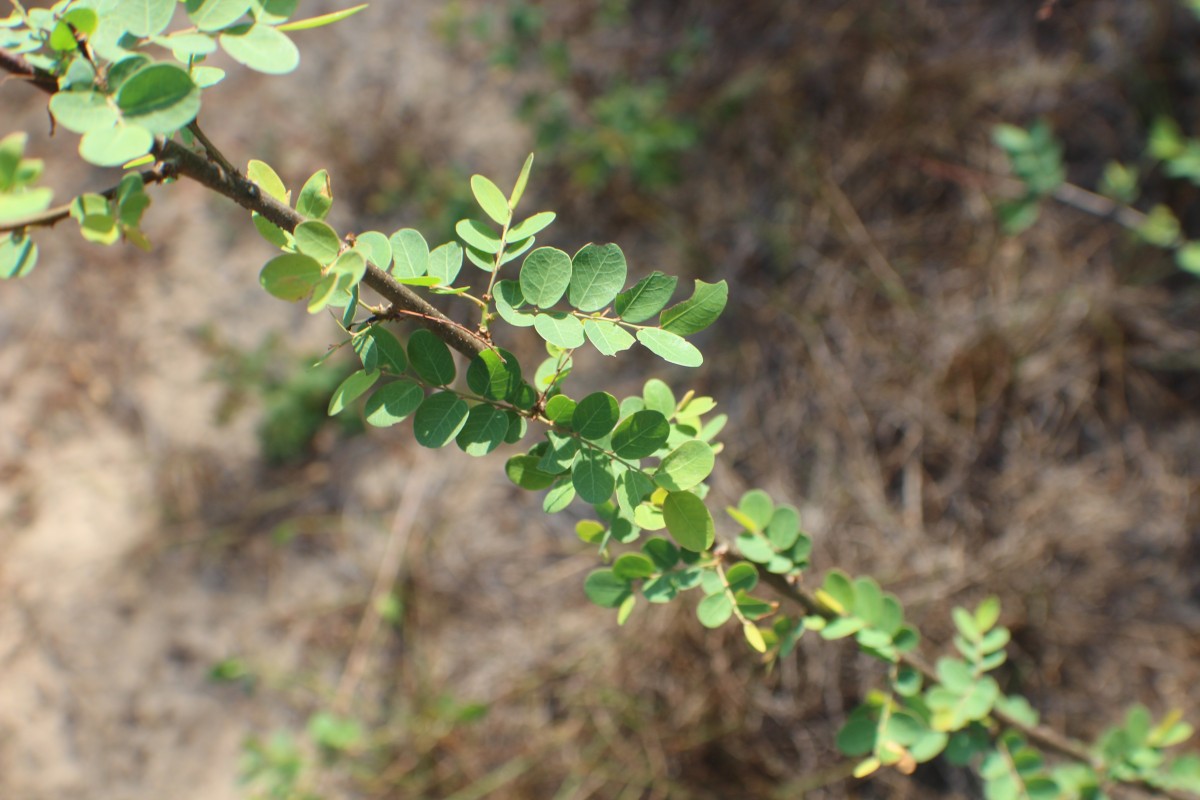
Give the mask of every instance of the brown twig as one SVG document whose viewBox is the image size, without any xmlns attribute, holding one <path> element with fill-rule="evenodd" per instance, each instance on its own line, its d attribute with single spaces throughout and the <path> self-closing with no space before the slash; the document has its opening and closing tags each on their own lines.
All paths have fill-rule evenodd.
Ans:
<svg viewBox="0 0 1200 800">
<path fill-rule="evenodd" d="M 231 172 L 216 162 L 174 142 L 159 139 L 151 150 L 157 160 L 175 175 L 188 178 L 262 216 L 280 228 L 290 231 L 306 219 L 293 209 L 260 191 L 257 185 L 242 176 L 235 169 Z M 489 346 L 484 339 L 449 318 L 406 286 L 401 285 L 388 274 L 374 265 L 369 265 L 362 282 L 398 308 L 413 312 L 420 323 L 456 350 L 468 357 L 473 357 Z M 0 48 L 0 67 L 51 95 L 59 90 L 53 75 L 35 67 L 19 55 Z"/>
</svg>

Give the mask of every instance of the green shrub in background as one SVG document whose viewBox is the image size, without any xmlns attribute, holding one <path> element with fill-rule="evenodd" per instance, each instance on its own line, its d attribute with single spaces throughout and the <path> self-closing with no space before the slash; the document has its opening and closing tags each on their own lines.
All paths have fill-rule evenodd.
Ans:
<svg viewBox="0 0 1200 800">
<path fill-rule="evenodd" d="M 290 72 L 300 57 L 288 34 L 336 22 L 363 7 L 297 21 L 289 0 L 187 0 L 181 16 L 176 0 L 78 1 L 43 10 L 18 9 L 0 23 L 0 67 L 50 96 L 49 111 L 60 126 L 81 135 L 78 154 L 91 164 L 123 168 L 113 187 L 52 208 L 52 195 L 37 185 L 42 165 L 24 157 L 24 135 L 13 132 L 0 141 L 0 276 L 25 276 L 37 263 L 33 232 L 70 217 L 89 241 L 150 246 L 138 226 L 151 201 L 145 185 L 191 179 L 250 210 L 252 225 L 278 251 L 261 268 L 260 283 L 271 296 L 304 304 L 311 314 L 331 310 L 338 326 L 337 350 L 353 354 L 359 366 L 336 382 L 325 410 L 335 416 L 363 399 L 366 424 L 387 429 L 411 417 L 414 438 L 425 448 L 455 447 L 480 458 L 506 447 L 505 473 L 516 486 L 543 493 L 544 511 L 557 514 L 577 501 L 594 513 L 575 527 L 581 542 L 597 551 L 598 567 L 584 579 L 581 591 L 623 623 L 642 605 L 664 604 L 691 591 L 702 626 L 734 625 L 768 666 L 791 655 L 798 639 L 809 632 L 825 640 L 849 639 L 879 663 L 880 685 L 848 716 L 836 742 L 861 778 L 885 768 L 911 774 L 918 764 L 940 757 L 976 769 L 988 798 L 1106 798 L 1130 787 L 1174 798 L 1200 794 L 1200 757 L 1167 755 L 1193 732 L 1177 713 L 1157 721 L 1137 707 L 1095 743 L 1080 743 L 1044 725 L 1024 697 L 1007 694 L 991 673 L 1005 661 L 1009 635 L 996 600 L 953 610 L 954 640 L 932 664 L 920 655 L 921 636 L 897 599 L 870 576 L 852 577 L 834 568 L 813 576 L 812 543 L 795 508 L 755 489 L 715 516 L 705 499 L 726 423 L 713 398 L 675 390 L 655 377 L 636 395 L 620 398 L 606 391 L 571 396 L 575 351 L 587 346 L 610 358 L 640 346 L 671 365 L 701 367 L 704 357 L 691 338 L 718 320 L 731 290 L 724 281 L 679 288 L 677 277 L 630 267 L 619 245 L 587 243 L 572 252 L 536 244 L 556 213 L 521 206 L 534 163 L 530 155 L 511 184 L 475 174 L 468 183 L 476 209 L 455 225 L 455 240 L 431 244 L 419 230 L 338 231 L 326 221 L 334 199 L 329 173 L 319 169 L 300 187 L 288 187 L 263 160 L 235 168 L 196 123 L 205 90 L 224 76 L 204 62 L 218 47 L 240 64 L 269 74 Z M 311 719 L 304 745 L 285 736 L 247 745 L 245 775 L 266 798 L 315 797 L 305 775 L 310 760 L 354 759 L 364 735 L 356 721 L 322 711 Z M 1061 154 L 1047 127 L 1001 129 L 996 136 L 1028 190 L 1002 218 L 1013 229 L 1031 223 L 1042 198 L 1061 195 Z M 679 148 L 685 135 L 646 127 L 644 116 L 660 99 L 651 88 L 615 87 L 595 115 L 627 138 L 622 151 L 655 158 L 638 136 Z M 1192 178 L 1193 142 L 1164 129 L 1151 148 L 1175 175 Z M 537 335 L 547 357 L 524 368 L 504 345 L 518 335 Z M 1111 191 L 1131 202 L 1137 181 L 1131 168 L 1112 167 Z M 1139 229 L 1150 242 L 1184 252 L 1189 244 L 1147 224 Z M 435 309 L 422 295 L 446 295 L 466 310 L 456 320 Z"/>
</svg>

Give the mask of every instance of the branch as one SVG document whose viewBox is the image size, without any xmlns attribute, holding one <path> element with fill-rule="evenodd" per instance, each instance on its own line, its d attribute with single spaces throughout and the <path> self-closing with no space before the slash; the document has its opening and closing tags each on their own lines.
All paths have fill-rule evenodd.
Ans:
<svg viewBox="0 0 1200 800">
<path fill-rule="evenodd" d="M 1038 745 L 1045 750 L 1089 766 L 1099 774 L 1104 772 L 1104 763 L 1092 754 L 1085 745 L 1043 725 L 1030 726 L 997 709 L 993 709 L 989 714 L 1005 727 L 1019 732 L 1029 741 Z M 780 595 L 802 607 L 809 615 L 818 615 L 829 619 L 837 617 L 811 594 L 782 575 L 760 571 L 760 580 L 769 585 Z M 1141 780 L 1123 779 L 1119 783 L 1154 795 L 1167 797 L 1173 800 L 1196 800 L 1195 795 L 1151 785 Z M 932 665 L 915 653 L 899 653 L 899 662 L 921 673 L 928 682 L 941 683 Z"/>
<path fill-rule="evenodd" d="M 257 185 L 240 175 L 174 142 L 158 139 L 151 151 L 170 174 L 186 177 L 262 216 L 281 228 L 290 231 L 306 219 L 293 209 L 262 193 Z M 488 348 L 488 342 L 449 318 L 409 288 L 396 282 L 388 273 L 369 263 L 363 282 L 399 309 L 407 312 L 450 346 L 469 358 Z M 32 65 L 19 55 L 0 47 L 0 68 L 49 94 L 58 92 L 58 83 L 53 75 Z M 63 217 L 59 217 L 43 224 L 52 224 Z"/>
<path fill-rule="evenodd" d="M 22 230 L 33 227 L 51 227 L 60 221 L 70 216 L 73 203 L 69 203 L 52 208 L 31 216 L 6 222 L 0 224 L 0 233 L 5 233 Z M 161 183 L 175 176 L 167 164 L 161 163 L 139 173 L 144 185 Z M 118 189 L 117 185 L 98 193 L 103 197 L 110 200 L 115 196 Z"/>
</svg>

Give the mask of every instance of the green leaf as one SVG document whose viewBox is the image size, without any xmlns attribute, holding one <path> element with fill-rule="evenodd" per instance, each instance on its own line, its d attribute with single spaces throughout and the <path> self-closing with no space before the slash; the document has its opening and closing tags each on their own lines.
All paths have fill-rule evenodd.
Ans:
<svg viewBox="0 0 1200 800">
<path fill-rule="evenodd" d="M 551 431 L 547 431 L 546 435 L 548 442 L 547 446 L 538 463 L 538 468 L 544 472 L 555 474 L 562 474 L 570 469 L 580 449 L 579 440 L 571 436 Z"/>
<path fill-rule="evenodd" d="M 697 616 L 702 625 L 709 628 L 716 628 L 728 621 L 733 614 L 733 606 L 728 596 L 723 593 L 709 595 L 702 600 L 697 607 Z"/>
<path fill-rule="evenodd" d="M 363 255 L 356 250 L 350 249 L 341 253 L 329 268 L 329 273 L 339 277 L 338 283 L 339 291 L 347 293 L 360 282 L 365 274 L 367 264 Z"/>
<path fill-rule="evenodd" d="M 655 482 L 664 489 L 675 492 L 688 490 L 700 483 L 711 473 L 715 465 L 715 455 L 713 450 L 708 444 L 695 440 L 688 440 L 681 445 L 663 459 L 654 475 Z"/>
<path fill-rule="evenodd" d="M 555 212 L 543 211 L 533 215 L 511 228 L 508 235 L 508 242 L 513 243 L 521 242 L 538 233 L 547 227 L 555 220 L 556 216 Z"/>
<path fill-rule="evenodd" d="M 534 320 L 534 328 L 545 341 L 565 349 L 571 349 L 583 346 L 585 339 L 583 327 L 578 318 L 562 312 L 546 312 L 535 315 Z"/>
<path fill-rule="evenodd" d="M 118 166 L 148 153 L 153 145 L 153 134 L 145 128 L 131 124 L 119 124 L 114 128 L 92 130 L 83 135 L 79 147 L 79 153 L 84 160 L 98 166 Z"/>
<path fill-rule="evenodd" d="M 723 280 L 715 284 L 710 284 L 697 279 L 692 297 L 662 312 L 659 322 L 664 330 L 682 336 L 696 333 L 708 327 L 717 319 L 727 303 L 728 295 L 728 283 Z"/>
<path fill-rule="evenodd" d="M 314 258 L 298 253 L 277 256 L 266 263 L 260 274 L 260 283 L 269 294 L 278 298 L 289 301 L 299 300 L 308 295 L 322 278 L 321 265 Z"/>
<path fill-rule="evenodd" d="M 286 205 L 290 203 L 290 196 L 282 180 L 274 170 L 265 162 L 258 160 L 249 160 L 247 170 L 247 177 L 252 181 L 264 192 L 276 200 Z"/>
<path fill-rule="evenodd" d="M 333 199 L 330 179 L 327 170 L 321 169 L 312 175 L 305 183 L 300 192 L 296 206 L 297 212 L 309 219 L 322 220 L 326 217 L 332 205 Z"/>
<path fill-rule="evenodd" d="M 284 23 L 295 13 L 299 0 L 252 0 L 252 6 L 251 13 L 259 22 L 274 25 Z"/>
<path fill-rule="evenodd" d="M 357 236 L 355 246 L 362 251 L 367 259 L 375 266 L 385 271 L 390 268 L 392 257 L 391 244 L 385 235 L 376 231 L 368 231 Z"/>
<path fill-rule="evenodd" d="M 84 134 L 94 130 L 113 128 L 118 123 L 119 115 L 107 96 L 98 92 L 89 91 L 61 91 L 50 97 L 49 108 L 58 124 L 75 133 Z"/>
<path fill-rule="evenodd" d="M 277 26 L 278 30 L 285 31 L 295 31 L 313 29 L 329 25 L 345 19 L 367 8 L 368 4 L 364 3 L 353 7 L 309 18 L 284 23 Z"/>
<path fill-rule="evenodd" d="M 52 49 L 63 51 L 75 50 L 78 46 L 76 38 L 77 33 L 86 38 L 91 36 L 95 32 L 98 22 L 98 16 L 92 8 L 80 7 L 68 11 L 62 16 L 54 27 L 49 39 L 49 43 Z"/>
<path fill-rule="evenodd" d="M 524 297 L 518 283 L 512 280 L 501 280 L 494 286 L 494 298 L 497 311 L 502 319 L 516 327 L 531 327 L 534 323 L 534 315 L 516 310 L 524 303 Z"/>
<path fill-rule="evenodd" d="M 485 213 L 501 226 L 507 226 L 513 216 L 507 199 L 497 186 L 488 178 L 479 174 L 474 174 L 470 180 L 470 186 L 476 200 Z"/>
<path fill-rule="evenodd" d="M 822 587 L 825 593 L 832 597 L 840 607 L 834 609 L 840 614 L 850 613 L 855 604 L 855 593 L 853 584 L 849 577 L 842 571 L 835 569 L 826 573 Z"/>
<path fill-rule="evenodd" d="M 306 309 L 311 314 L 317 313 L 334 302 L 337 297 L 339 279 L 337 275 L 327 273 L 315 284 Z"/>
<path fill-rule="evenodd" d="M 481 402 L 470 409 L 465 423 L 455 439 L 460 448 L 469 455 L 478 457 L 486 455 L 496 449 L 503 441 L 507 433 L 509 424 L 508 418 L 504 411 Z"/>
<path fill-rule="evenodd" d="M 652 378 L 645 382 L 643 389 L 643 395 L 645 403 L 645 408 L 658 411 L 669 420 L 674 416 L 677 406 L 676 399 L 669 385 L 660 379 Z"/>
<path fill-rule="evenodd" d="M 137 37 L 149 37 L 160 33 L 169 23 L 173 14 L 177 0 L 122 0 L 114 5 L 112 13 L 114 21 L 122 29 Z"/>
<path fill-rule="evenodd" d="M 655 489 L 654 483 L 640 471 L 636 469 L 624 469 L 618 477 L 617 496 L 618 504 L 621 509 L 629 513 L 634 513 L 640 505 Z"/>
<path fill-rule="evenodd" d="M 410 336 L 407 349 L 409 360 L 416 374 L 431 385 L 446 386 L 455 379 L 456 370 L 453 358 L 446 344 L 432 332 L 424 329 L 418 329 Z"/>
<path fill-rule="evenodd" d="M 665 444 L 670 434 L 670 424 L 661 413 L 651 410 L 644 410 L 635 413 L 619 424 L 611 436 L 611 444 L 617 456 L 627 459 L 636 459 L 651 456 Z"/>
<path fill-rule="evenodd" d="M 550 487 L 557 480 L 557 475 L 545 472 L 538 468 L 539 457 L 532 455 L 519 455 L 511 457 L 506 463 L 505 468 L 507 477 L 516 485 L 524 489 L 536 491 Z"/>
<path fill-rule="evenodd" d="M 310 256 L 323 265 L 331 264 L 340 252 L 341 242 L 336 231 L 326 223 L 316 220 L 308 220 L 299 224 L 294 231 L 295 242 L 298 249 L 306 255 Z"/>
<path fill-rule="evenodd" d="M 422 402 L 414 415 L 413 426 L 414 435 L 418 443 L 429 448 L 439 448 L 446 445 L 456 436 L 466 423 L 469 413 L 468 404 L 454 393 L 449 391 L 443 391 L 431 395 Z"/>
<path fill-rule="evenodd" d="M 252 212 L 252 221 L 257 231 L 265 240 L 274 245 L 281 248 L 289 248 L 294 240 L 280 228 L 269 221 L 256 212 Z"/>
<path fill-rule="evenodd" d="M 378 369 L 397 375 L 403 374 L 407 366 L 407 358 L 403 347 L 397 338 L 380 324 L 374 324 L 353 339 L 353 346 L 365 369 L 371 370 Z"/>
<path fill-rule="evenodd" d="M 569 427 L 574 411 L 577 407 L 575 401 L 565 395 L 557 394 L 548 400 L 545 407 L 545 414 L 548 419 L 557 424 Z"/>
<path fill-rule="evenodd" d="M 393 273 L 397 278 L 411 278 L 423 276 L 427 274 L 429 262 L 429 248 L 423 236 L 414 229 L 406 228 L 394 232 L 389 240 L 394 260 Z"/>
<path fill-rule="evenodd" d="M 0 279 L 8 279 L 27 275 L 37 263 L 38 249 L 30 237 L 14 233 L 0 239 Z"/>
<path fill-rule="evenodd" d="M 515 209 L 518 205 L 526 188 L 531 169 L 534 159 L 534 155 L 532 152 L 524 163 L 509 199 L 508 207 Z"/>
<path fill-rule="evenodd" d="M 751 648 L 760 653 L 766 653 L 767 646 L 761 630 L 748 620 L 742 623 L 743 634 Z"/>
<path fill-rule="evenodd" d="M 751 564 L 742 562 L 733 565 L 726 572 L 726 581 L 730 590 L 735 593 L 752 591 L 758 583 L 758 570 Z"/>
<path fill-rule="evenodd" d="M 619 577 L 611 569 L 598 569 L 589 574 L 584 583 L 584 591 L 589 600 L 600 607 L 609 608 L 618 607 L 633 592 L 629 582 Z"/>
<path fill-rule="evenodd" d="M 602 504 L 610 499 L 615 489 L 616 483 L 608 457 L 588 448 L 580 450 L 579 459 L 572 470 L 572 483 L 581 499 L 594 505 Z"/>
<path fill-rule="evenodd" d="M 380 371 L 358 370 L 350 375 L 335 389 L 329 403 L 327 413 L 332 416 L 338 413 L 373 386 L 380 376 Z"/>
<path fill-rule="evenodd" d="M 176 65 L 167 63 L 155 63 L 138 70 L 122 84 L 116 95 L 116 101 L 126 121 L 137 125 L 155 134 L 168 134 L 187 125 L 196 117 L 201 105 L 201 91 L 195 84 L 187 71 Z"/>
<path fill-rule="evenodd" d="M 467 245 L 480 251 L 485 254 L 494 255 L 500 253 L 502 245 L 499 235 L 489 226 L 484 223 L 471 219 L 463 219 L 457 223 L 455 229 L 457 234 Z M 488 271 L 493 267 L 489 266 Z"/>
<path fill-rule="evenodd" d="M 663 504 L 663 513 L 667 528 L 677 543 L 684 549 L 697 552 L 710 548 L 714 542 L 715 530 L 713 521 L 703 501 L 693 493 L 685 492 L 670 492 Z"/>
<path fill-rule="evenodd" d="M 606 392 L 596 392 L 583 398 L 578 404 L 572 415 L 571 426 L 579 435 L 588 440 L 601 439 L 613 430 L 618 420 L 619 407 L 616 398 Z"/>
<path fill-rule="evenodd" d="M 575 498 L 576 492 L 568 475 L 559 479 L 557 483 L 553 486 L 543 499 L 543 511 L 548 514 L 558 513 L 566 509 Z"/>
<path fill-rule="evenodd" d="M 799 513 L 793 506 L 785 505 L 775 509 L 767 526 L 766 533 L 773 546 L 780 550 L 785 550 L 793 546 L 800 536 L 800 520 Z"/>
<path fill-rule="evenodd" d="M 617 577 L 627 580 L 641 579 L 651 577 L 657 572 L 654 562 L 648 557 L 640 553 L 625 553 L 618 557 L 613 565 L 613 572 Z"/>
<path fill-rule="evenodd" d="M 596 245 L 588 244 L 579 250 L 573 258 L 569 285 L 568 302 L 579 311 L 594 311 L 609 305 L 625 283 L 627 272 L 626 258 L 617 244 Z"/>
<path fill-rule="evenodd" d="M 8 194 L 0 193 L 0 221 L 15 221 L 38 214 L 48 208 L 53 198 L 53 190 L 49 188 L 37 188 L 18 192 L 14 194 Z"/>
<path fill-rule="evenodd" d="M 437 247 L 429 253 L 428 262 L 428 274 L 438 278 L 441 284 L 447 286 L 453 284 L 461 269 L 463 261 L 463 249 L 457 242 L 450 242 Z"/>
<path fill-rule="evenodd" d="M 572 278 L 572 263 L 570 257 L 563 251 L 549 247 L 542 247 L 534 250 L 527 256 L 522 264 L 519 276 L 520 287 L 524 300 L 540 308 L 549 308 L 559 301 L 568 288 Z"/>
<path fill-rule="evenodd" d="M 483 350 L 472 359 L 467 368 L 466 379 L 468 387 L 479 396 L 494 400 L 506 400 L 511 398 L 522 384 L 520 367 L 515 356 L 506 350 Z"/>
<path fill-rule="evenodd" d="M 642 549 L 651 560 L 658 571 L 665 571 L 671 569 L 678 563 L 680 555 L 678 548 L 666 539 L 659 537 L 652 537 L 643 544 Z"/>
<path fill-rule="evenodd" d="M 776 555 L 768 541 L 761 536 L 753 533 L 744 532 L 737 537 L 736 543 L 738 550 L 742 556 L 749 560 L 757 563 L 768 564 Z"/>
<path fill-rule="evenodd" d="M 667 275 L 659 271 L 655 271 L 641 280 L 627 291 L 622 292 L 615 297 L 614 308 L 617 315 L 627 322 L 638 323 L 648 319 L 659 313 L 671 299 L 678 281 L 677 277 Z"/>
<path fill-rule="evenodd" d="M 703 357 L 700 351 L 684 339 L 676 334 L 665 330 L 653 328 L 645 328 L 637 330 L 637 340 L 667 362 L 687 367 L 699 367 L 703 362 Z"/>
<path fill-rule="evenodd" d="M 226 74 L 224 70 L 215 67 L 193 64 L 191 68 L 190 73 L 196 85 L 202 89 L 211 87 L 223 80 Z"/>
<path fill-rule="evenodd" d="M 239 19 L 249 10 L 252 3 L 248 0 L 187 0 L 185 7 L 188 15 L 195 26 L 202 31 L 216 31 L 231 25 Z"/>
<path fill-rule="evenodd" d="M 365 408 L 365 418 L 368 423 L 377 427 L 387 427 L 397 424 L 417 410 L 424 398 L 424 390 L 413 381 L 404 379 L 384 384 L 368 398 Z"/>
<path fill-rule="evenodd" d="M 1196 275 L 1200 275 L 1200 242 L 1186 242 L 1177 249 L 1175 253 L 1175 260 L 1178 267 L 1183 270 Z"/>
<path fill-rule="evenodd" d="M 221 46 L 231 58 L 253 70 L 267 74 L 285 74 L 295 69 L 299 63 L 299 53 L 294 43 L 277 28 L 261 23 L 248 26 L 236 26 L 221 33 L 219 39 Z"/>
<path fill-rule="evenodd" d="M 613 356 L 631 347 L 635 340 L 634 336 L 618 325 L 611 322 L 586 318 L 583 322 L 584 331 L 587 338 L 601 355 Z"/>
</svg>

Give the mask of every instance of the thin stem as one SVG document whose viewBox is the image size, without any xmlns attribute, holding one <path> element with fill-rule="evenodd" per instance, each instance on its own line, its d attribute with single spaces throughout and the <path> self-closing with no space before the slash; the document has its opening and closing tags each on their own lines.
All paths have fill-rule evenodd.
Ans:
<svg viewBox="0 0 1200 800">
<path fill-rule="evenodd" d="M 67 203 L 21 219 L 0 223 L 0 233 L 18 231 L 33 227 L 50 227 L 70 216 L 72 204 Z M 169 165 L 161 163 L 150 169 L 138 173 L 145 185 L 161 183 L 173 177 Z M 113 199 L 119 187 L 114 186 L 97 193 L 109 200 Z"/>
</svg>

